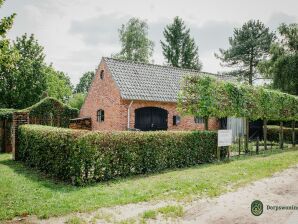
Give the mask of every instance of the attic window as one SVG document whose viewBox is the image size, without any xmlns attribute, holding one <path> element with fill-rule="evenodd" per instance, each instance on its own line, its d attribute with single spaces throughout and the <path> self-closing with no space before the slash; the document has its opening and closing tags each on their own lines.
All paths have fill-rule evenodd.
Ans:
<svg viewBox="0 0 298 224">
<path fill-rule="evenodd" d="M 101 70 L 100 75 L 100 79 L 103 80 L 104 78 L 104 70 Z"/>
<path fill-rule="evenodd" d="M 97 121 L 99 122 L 103 122 L 104 120 L 104 110 L 100 109 L 97 111 Z"/>
</svg>

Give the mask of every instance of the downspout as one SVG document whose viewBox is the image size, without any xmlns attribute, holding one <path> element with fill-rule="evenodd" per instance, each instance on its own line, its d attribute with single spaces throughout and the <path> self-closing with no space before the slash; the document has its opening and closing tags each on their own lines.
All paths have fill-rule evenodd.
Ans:
<svg viewBox="0 0 298 224">
<path fill-rule="evenodd" d="M 130 128 L 130 109 L 133 103 L 133 100 L 132 100 L 129 105 L 128 107 L 128 111 L 127 118 L 128 116 L 127 125 L 127 130 L 131 129 Z"/>
</svg>

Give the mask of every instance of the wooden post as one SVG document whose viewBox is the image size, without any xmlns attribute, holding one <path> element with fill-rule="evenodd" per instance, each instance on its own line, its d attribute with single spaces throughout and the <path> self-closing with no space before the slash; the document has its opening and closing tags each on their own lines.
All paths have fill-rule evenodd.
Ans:
<svg viewBox="0 0 298 224">
<path fill-rule="evenodd" d="M 264 150 L 267 150 L 267 119 L 264 119 L 263 124 L 263 128 L 264 142 Z"/>
<path fill-rule="evenodd" d="M 6 119 L 4 119 L 3 122 L 3 136 L 2 141 L 3 139 L 2 144 L 2 152 L 6 152 Z"/>
<path fill-rule="evenodd" d="M 295 121 L 292 121 L 292 147 L 295 147 L 296 143 L 295 136 Z"/>
<path fill-rule="evenodd" d="M 12 153 L 14 161 L 19 159 L 18 146 L 19 142 L 18 135 L 18 129 L 20 125 L 27 124 L 29 123 L 29 113 L 27 112 L 14 112 L 13 115 L 13 127 L 12 132 L 13 130 L 12 137 Z"/>
<path fill-rule="evenodd" d="M 283 136 L 284 138 L 283 133 L 283 121 L 280 121 L 280 125 L 279 138 L 279 148 L 282 149 L 283 149 L 283 142 L 284 144 L 283 140 L 284 142 Z"/>
<path fill-rule="evenodd" d="M 238 139 L 239 147 L 239 157 L 241 153 L 241 137 L 239 135 L 239 141 Z"/>
<path fill-rule="evenodd" d="M 245 136 L 245 145 L 244 143 L 245 147 L 244 145 L 245 149 L 245 153 L 248 153 L 248 149 L 249 135 L 249 120 L 247 117 L 245 120 L 245 127 L 246 131 Z"/>
<path fill-rule="evenodd" d="M 256 154 L 259 154 L 259 137 L 257 137 L 256 146 Z"/>
<path fill-rule="evenodd" d="M 220 147 L 217 147 L 217 160 L 220 161 Z"/>
<path fill-rule="evenodd" d="M 204 117 L 204 129 L 207 130 L 208 130 L 208 117 Z"/>
</svg>

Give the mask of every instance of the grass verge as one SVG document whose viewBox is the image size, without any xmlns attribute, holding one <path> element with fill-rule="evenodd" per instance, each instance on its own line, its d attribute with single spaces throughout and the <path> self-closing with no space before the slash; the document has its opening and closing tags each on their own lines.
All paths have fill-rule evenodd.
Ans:
<svg viewBox="0 0 298 224">
<path fill-rule="evenodd" d="M 206 196 L 216 196 L 225 192 L 229 189 L 235 189 L 245 184 L 271 175 L 276 172 L 287 168 L 292 165 L 298 164 L 298 147 L 297 150 L 268 152 L 257 156 L 246 156 L 226 162 L 214 164 L 207 164 L 179 170 L 169 171 L 159 174 L 134 177 L 101 183 L 86 187 L 76 187 L 63 184 L 44 178 L 41 174 L 30 169 L 18 162 L 12 161 L 10 154 L 0 154 L 0 220 L 5 220 L 10 219 L 16 216 L 24 216 L 34 214 L 41 218 L 66 214 L 72 212 L 83 212 L 95 210 L 97 208 L 144 201 L 163 199 L 182 199 Z"/>
</svg>

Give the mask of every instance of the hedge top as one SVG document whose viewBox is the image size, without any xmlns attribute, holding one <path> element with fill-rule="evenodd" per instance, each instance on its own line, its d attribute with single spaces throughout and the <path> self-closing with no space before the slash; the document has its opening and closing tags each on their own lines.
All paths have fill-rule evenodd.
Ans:
<svg viewBox="0 0 298 224">
<path fill-rule="evenodd" d="M 28 112 L 31 119 L 32 117 L 43 118 L 54 118 L 61 120 L 61 124 L 59 124 L 63 127 L 67 127 L 69 123 L 69 120 L 78 116 L 78 109 L 74 108 L 71 107 L 63 103 L 55 98 L 50 97 L 46 97 L 39 102 L 29 107 L 18 111 L 21 112 Z M 13 113 L 17 111 L 18 110 L 12 109 L 0 109 L 0 119 L 12 119 Z"/>
<path fill-rule="evenodd" d="M 13 115 L 13 112 L 17 111 L 14 109 L 2 108 L 4 109 L 0 109 L 0 120 L 6 119 L 11 120 Z"/>
<path fill-rule="evenodd" d="M 258 119 L 279 120 L 285 121 L 298 120 L 298 97 L 289 94 L 278 92 L 280 91 L 266 89 L 262 87 L 256 87 L 235 83 L 218 80 L 205 76 L 185 76 L 183 81 L 181 90 L 178 99 L 178 105 L 179 111 L 183 114 L 188 114 L 205 117 L 246 117 L 254 120 Z"/>
</svg>

